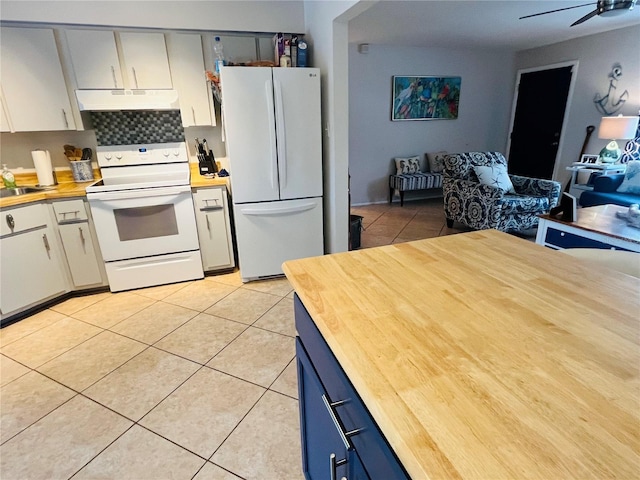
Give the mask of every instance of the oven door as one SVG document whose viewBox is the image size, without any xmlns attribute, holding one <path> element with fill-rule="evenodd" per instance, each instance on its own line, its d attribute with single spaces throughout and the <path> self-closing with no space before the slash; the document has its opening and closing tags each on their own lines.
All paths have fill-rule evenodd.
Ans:
<svg viewBox="0 0 640 480">
<path fill-rule="evenodd" d="M 105 261 L 112 261 L 195 250 L 199 249 L 194 210 L 190 187 L 186 185 L 169 187 L 88 193 L 87 197 L 90 205 L 101 250 Z"/>
</svg>

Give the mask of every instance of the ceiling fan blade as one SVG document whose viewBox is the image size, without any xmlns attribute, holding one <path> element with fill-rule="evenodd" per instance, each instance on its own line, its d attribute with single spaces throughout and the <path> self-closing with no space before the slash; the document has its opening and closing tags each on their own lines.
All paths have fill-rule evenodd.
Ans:
<svg viewBox="0 0 640 480">
<path fill-rule="evenodd" d="M 594 2 L 590 2 L 585 4 L 568 7 L 558 9 L 534 14 L 528 15 L 521 17 L 518 18 L 520 19 L 524 19 L 542 15 L 544 15 L 561 11 L 573 9 L 593 5 Z"/>
<path fill-rule="evenodd" d="M 589 13 L 584 16 L 578 20 L 571 24 L 571 27 L 578 25 L 595 16 L 598 15 L 598 10 L 596 9 Z"/>
</svg>

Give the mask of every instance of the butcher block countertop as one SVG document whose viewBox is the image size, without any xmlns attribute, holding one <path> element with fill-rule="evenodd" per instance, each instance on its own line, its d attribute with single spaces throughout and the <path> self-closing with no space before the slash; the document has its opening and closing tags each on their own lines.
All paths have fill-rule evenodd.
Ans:
<svg viewBox="0 0 640 480">
<path fill-rule="evenodd" d="M 94 180 L 87 182 L 78 183 L 74 182 L 71 172 L 66 170 L 56 171 L 58 183 L 55 187 L 44 191 L 16 196 L 0 198 L 0 208 L 6 208 L 44 200 L 59 199 L 86 196 L 86 187 L 98 181 L 101 177 L 98 169 L 94 169 Z M 204 177 L 199 174 L 199 168 L 197 163 L 190 163 L 191 179 L 191 188 L 200 188 L 224 185 L 229 189 L 229 177 L 219 178 L 220 177 L 210 178 Z M 38 181 L 35 173 L 27 173 L 25 174 L 16 174 L 16 182 L 19 187 L 36 185 Z"/>
<path fill-rule="evenodd" d="M 318 328 L 412 479 L 569 479 L 640 479 L 640 280 L 494 230 L 488 230 L 285 262 L 284 271 Z"/>
</svg>

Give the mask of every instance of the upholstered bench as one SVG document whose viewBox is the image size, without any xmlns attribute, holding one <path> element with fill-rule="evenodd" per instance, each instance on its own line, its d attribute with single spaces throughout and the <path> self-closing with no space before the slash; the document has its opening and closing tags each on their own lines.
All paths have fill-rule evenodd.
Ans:
<svg viewBox="0 0 640 480">
<path fill-rule="evenodd" d="M 395 189 L 399 192 L 401 206 L 403 206 L 404 196 L 404 192 L 409 191 L 433 189 L 442 187 L 442 174 L 429 172 L 425 173 L 420 172 L 418 173 L 413 173 L 397 175 L 390 175 L 389 180 L 389 186 L 390 192 L 389 199 L 389 203 L 392 203 Z"/>
</svg>

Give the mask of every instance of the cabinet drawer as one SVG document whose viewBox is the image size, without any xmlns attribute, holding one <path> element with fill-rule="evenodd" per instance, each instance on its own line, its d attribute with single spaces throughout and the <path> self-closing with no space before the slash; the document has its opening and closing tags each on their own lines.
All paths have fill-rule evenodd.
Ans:
<svg viewBox="0 0 640 480">
<path fill-rule="evenodd" d="M 57 201 L 53 203 L 53 207 L 58 225 L 59 224 L 72 223 L 78 221 L 83 221 L 88 219 L 84 201 L 81 199 L 75 199 L 73 200 Z"/>
<path fill-rule="evenodd" d="M 331 402 L 346 402 L 335 407 L 336 413 L 348 431 L 362 429 L 350 438 L 365 468 L 372 480 L 381 479 L 387 480 L 404 479 L 410 478 L 402 466 L 339 364 L 296 294 L 294 303 L 296 328 L 302 343 L 312 363 L 318 374 Z"/>
<path fill-rule="evenodd" d="M 199 189 L 195 192 L 194 197 L 196 205 L 195 206 L 197 210 L 207 211 L 212 210 L 218 210 L 223 209 L 225 205 L 226 189 L 223 185 L 219 187 L 212 187 L 203 189 Z"/>
<path fill-rule="evenodd" d="M 9 234 L 22 232 L 33 228 L 45 226 L 50 222 L 47 210 L 45 204 L 34 204 L 0 211 L 0 235 L 4 236 Z"/>
<path fill-rule="evenodd" d="M 552 228 L 547 228 L 545 238 L 545 242 L 552 245 L 562 248 L 596 248 L 603 249 L 626 250 L 625 248 L 615 247 L 609 244 L 577 235 L 567 232 Z"/>
</svg>

